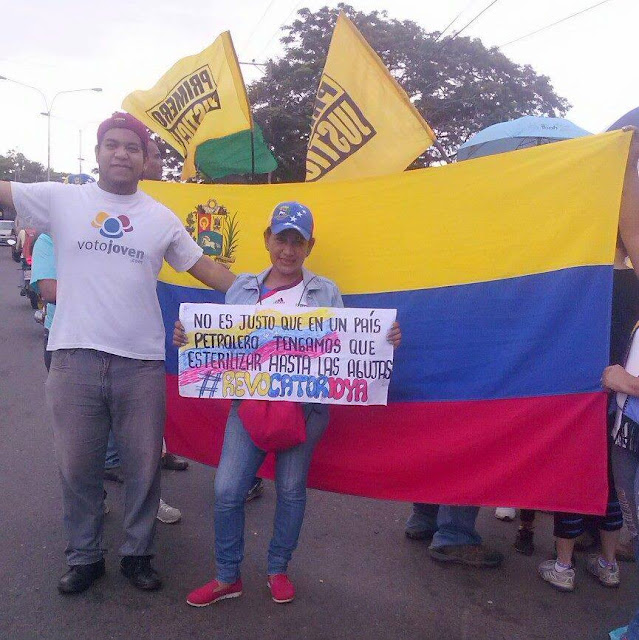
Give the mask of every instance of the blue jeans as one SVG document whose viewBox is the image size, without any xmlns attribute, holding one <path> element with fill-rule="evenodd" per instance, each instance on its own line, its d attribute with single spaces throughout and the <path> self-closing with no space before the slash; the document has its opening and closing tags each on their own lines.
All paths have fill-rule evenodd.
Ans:
<svg viewBox="0 0 639 640">
<path fill-rule="evenodd" d="M 479 507 L 469 506 L 454 506 L 419 503 L 413 503 L 413 512 L 407 522 L 407 526 L 420 527 L 427 531 L 434 533 L 431 547 L 470 545 L 476 545 L 481 544 L 482 540 L 475 528 L 476 519 L 479 511 Z"/>
<path fill-rule="evenodd" d="M 240 578 L 240 568 L 244 555 L 245 498 L 267 453 L 255 446 L 237 413 L 238 403 L 233 403 L 227 422 L 220 462 L 215 478 L 215 549 L 217 576 L 218 581 L 231 583 Z M 286 573 L 288 564 L 297 545 L 303 521 L 306 502 L 306 482 L 313 451 L 328 423 L 328 407 L 308 404 L 304 408 L 306 423 L 306 442 L 276 454 L 276 505 L 273 534 L 268 551 L 268 575 Z"/>
<path fill-rule="evenodd" d="M 623 513 L 624 521 L 633 539 L 635 557 L 639 567 L 639 540 L 638 536 L 639 530 L 639 455 L 613 444 L 611 456 L 613 471 L 618 498 Z M 639 609 L 631 621 L 626 632 L 627 640 L 639 640 Z"/>
</svg>

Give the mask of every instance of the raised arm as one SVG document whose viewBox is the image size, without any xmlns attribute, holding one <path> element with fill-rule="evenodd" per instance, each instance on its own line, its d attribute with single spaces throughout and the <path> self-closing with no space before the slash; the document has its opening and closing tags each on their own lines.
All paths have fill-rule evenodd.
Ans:
<svg viewBox="0 0 639 640">
<path fill-rule="evenodd" d="M 4 181 L 0 181 L 0 206 L 5 207 L 14 208 L 13 197 L 12 198 L 11 186 L 10 182 Z"/>
<path fill-rule="evenodd" d="M 57 294 L 57 280 L 53 279 L 43 279 L 37 281 L 39 291 L 43 300 L 48 303 L 56 304 Z"/>
<path fill-rule="evenodd" d="M 635 274 L 639 277 L 639 176 L 637 167 L 639 160 L 639 132 L 635 129 L 631 143 L 624 181 L 620 211 L 619 229 L 622 241 L 635 270 Z"/>
<path fill-rule="evenodd" d="M 228 290 L 235 280 L 236 276 L 223 266 L 210 258 L 203 256 L 187 271 L 193 276 L 209 287 L 224 293 Z"/>
</svg>

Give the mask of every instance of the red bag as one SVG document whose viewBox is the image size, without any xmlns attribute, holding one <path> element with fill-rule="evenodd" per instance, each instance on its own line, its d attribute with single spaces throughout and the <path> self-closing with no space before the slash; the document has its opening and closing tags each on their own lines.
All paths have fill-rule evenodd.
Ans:
<svg viewBox="0 0 639 640">
<path fill-rule="evenodd" d="M 245 428 L 256 446 L 264 451 L 273 452 L 285 450 L 306 442 L 306 427 L 302 405 L 298 403 L 282 401 L 243 400 L 238 410 L 238 414 Z"/>
</svg>

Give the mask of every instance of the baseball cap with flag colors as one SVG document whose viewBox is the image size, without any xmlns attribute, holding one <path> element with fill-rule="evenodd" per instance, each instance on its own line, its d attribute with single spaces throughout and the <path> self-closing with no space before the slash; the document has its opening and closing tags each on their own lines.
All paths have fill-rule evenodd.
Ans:
<svg viewBox="0 0 639 640">
<path fill-rule="evenodd" d="M 293 229 L 299 232 L 306 240 L 310 240 L 313 236 L 314 223 L 312 213 L 306 206 L 294 201 L 289 201 L 278 204 L 275 208 L 271 216 L 270 227 L 272 233 L 277 234 L 289 229 Z"/>
</svg>

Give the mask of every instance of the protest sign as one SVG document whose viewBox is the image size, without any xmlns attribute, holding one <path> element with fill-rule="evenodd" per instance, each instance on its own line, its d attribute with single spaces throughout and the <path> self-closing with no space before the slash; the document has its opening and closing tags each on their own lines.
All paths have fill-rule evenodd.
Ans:
<svg viewBox="0 0 639 640">
<path fill-rule="evenodd" d="M 179 387 L 181 396 L 204 398 L 276 400 L 330 404 L 367 405 L 385 405 L 393 366 L 393 348 L 385 339 L 397 312 L 390 309 L 351 309 L 300 307 L 292 305 L 279 305 L 275 308 L 258 305 L 229 305 L 185 303 L 180 305 L 180 317 L 190 342 L 179 351 Z"/>
</svg>

